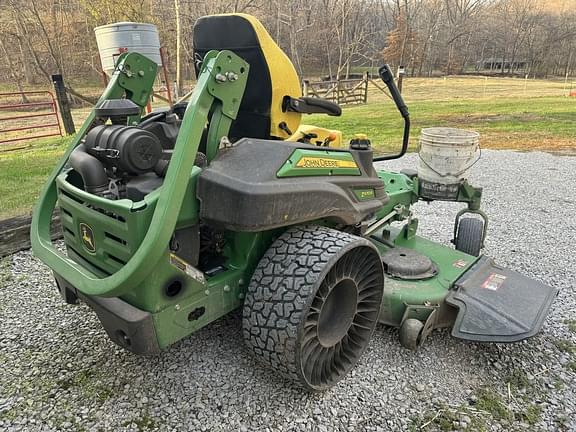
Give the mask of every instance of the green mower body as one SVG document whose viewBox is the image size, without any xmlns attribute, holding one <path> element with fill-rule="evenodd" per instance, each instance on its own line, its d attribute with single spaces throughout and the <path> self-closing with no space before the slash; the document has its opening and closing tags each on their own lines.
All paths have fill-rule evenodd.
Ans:
<svg viewBox="0 0 576 432">
<path fill-rule="evenodd" d="M 46 184 L 34 212 L 31 233 L 33 252 L 53 270 L 60 293 L 69 304 L 82 300 L 93 308 L 112 341 L 137 354 L 154 354 L 234 310 L 243 307 L 244 337 L 256 355 L 284 375 L 315 391 L 329 387 L 348 372 L 364 350 L 378 321 L 399 328 L 402 345 L 415 349 L 435 327 L 452 327 L 453 336 L 476 341 L 513 342 L 533 335 L 540 329 L 557 290 L 498 267 L 486 257 L 472 255 L 419 237 L 411 205 L 422 199 L 417 174 L 374 170 L 372 150 L 363 139 L 354 141 L 349 149 L 335 149 L 299 142 L 249 137 L 228 138 L 241 106 L 251 65 L 232 51 L 209 51 L 203 58 L 196 87 L 187 104 L 140 118 L 152 90 L 157 66 L 139 53 L 122 54 L 109 85 Z M 457 217 L 454 234 L 457 240 L 460 215 L 468 211 L 486 218 L 480 210 L 481 190 L 463 181 L 454 200 L 468 205 Z M 66 250 L 65 254 L 49 240 L 53 209 L 59 210 Z M 466 241 L 483 242 L 486 225 Z"/>
</svg>

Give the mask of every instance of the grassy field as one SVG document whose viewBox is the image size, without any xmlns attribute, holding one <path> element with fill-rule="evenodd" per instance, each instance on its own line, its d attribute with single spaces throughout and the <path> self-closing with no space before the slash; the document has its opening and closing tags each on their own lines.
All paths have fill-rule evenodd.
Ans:
<svg viewBox="0 0 576 432">
<path fill-rule="evenodd" d="M 576 150 L 576 100 L 560 97 L 535 98 L 464 99 L 437 101 L 407 101 L 412 119 L 411 140 L 411 149 L 415 148 L 422 128 L 437 126 L 454 127 L 475 130 L 481 133 L 481 144 L 483 148 L 529 150 L 542 150 L 563 151 Z M 304 120 L 320 126 L 342 130 L 347 140 L 357 133 L 365 133 L 370 137 L 376 149 L 387 150 L 400 145 L 403 121 L 390 100 L 347 109 L 341 118 L 313 116 Z"/>
<path fill-rule="evenodd" d="M 567 97 L 571 84 L 560 81 L 546 81 L 511 79 L 451 77 L 447 79 L 410 79 L 405 82 L 404 95 L 410 110 L 412 121 L 411 148 L 415 149 L 421 128 L 435 126 L 448 126 L 476 130 L 481 133 L 482 148 L 556 151 L 576 153 L 576 98 Z M 25 149 L 4 152 L 0 152 L 0 218 L 12 216 L 29 212 L 46 177 L 59 156 L 63 153 L 69 138 L 35 140 Z M 342 130 L 347 141 L 356 133 L 366 133 L 379 151 L 398 149 L 402 134 L 402 120 L 391 101 L 386 95 L 375 88 L 371 88 L 368 105 L 345 108 L 342 117 L 338 118 L 316 115 L 304 117 L 302 122 Z M 73 114 L 78 127 L 89 110 L 76 110 Z"/>
<path fill-rule="evenodd" d="M 576 150 L 576 98 L 566 96 L 576 84 L 562 81 L 528 80 L 509 78 L 459 77 L 447 78 L 411 78 L 404 81 L 404 97 L 410 111 L 412 123 L 411 148 L 415 150 L 422 127 L 443 126 L 476 130 L 481 133 L 482 148 L 565 151 Z M 366 133 L 377 149 L 386 150 L 399 145 L 402 134 L 402 119 L 388 96 L 371 86 L 368 105 L 346 108 L 341 118 L 321 116 L 304 117 L 303 121 L 321 126 L 342 130 L 347 140 L 357 133 Z"/>
<path fill-rule="evenodd" d="M 51 138 L 44 141 L 35 143 L 30 147 L 20 150 L 0 153 L 0 219 L 12 216 L 28 213 L 38 197 L 41 188 L 56 162 L 66 148 L 69 138 Z"/>
</svg>

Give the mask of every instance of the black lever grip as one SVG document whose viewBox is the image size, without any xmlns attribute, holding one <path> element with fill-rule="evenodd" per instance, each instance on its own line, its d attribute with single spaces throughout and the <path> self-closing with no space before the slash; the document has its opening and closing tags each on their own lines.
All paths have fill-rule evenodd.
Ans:
<svg viewBox="0 0 576 432">
<path fill-rule="evenodd" d="M 393 74 L 388 64 L 379 68 L 379 75 L 388 88 L 395 103 L 404 120 L 404 129 L 402 147 L 400 153 L 391 155 L 376 157 L 373 161 L 382 161 L 396 159 L 402 157 L 407 151 L 409 145 L 410 123 L 409 111 L 395 83 Z"/>
<path fill-rule="evenodd" d="M 409 114 L 408 109 L 395 83 L 394 77 L 389 65 L 387 64 L 379 68 L 379 75 L 388 88 L 395 103 L 398 109 L 403 117 L 407 117 Z"/>
</svg>

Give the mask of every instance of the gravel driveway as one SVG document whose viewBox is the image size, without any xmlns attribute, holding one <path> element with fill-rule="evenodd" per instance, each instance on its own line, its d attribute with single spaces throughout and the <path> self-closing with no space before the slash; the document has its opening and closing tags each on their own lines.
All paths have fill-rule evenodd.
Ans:
<svg viewBox="0 0 576 432">
<path fill-rule="evenodd" d="M 576 157 L 562 157 L 549 154 L 485 151 L 470 180 L 485 187 L 484 208 L 491 220 L 485 253 L 503 264 L 562 289 L 542 332 L 531 340 L 511 345 L 483 345 L 453 340 L 446 331 L 436 331 L 417 354 L 400 347 L 396 330 L 378 326 L 371 344 L 354 372 L 328 393 L 310 395 L 257 364 L 243 344 L 239 313 L 222 319 L 177 344 L 156 358 L 141 358 L 117 348 L 107 339 L 94 314 L 85 306 L 66 306 L 57 295 L 49 270 L 27 252 L 16 254 L 0 263 L 0 430 L 16 431 L 73 430 L 99 431 L 134 430 L 246 431 L 289 430 L 333 431 L 437 430 L 576 430 L 576 246 Z M 421 219 L 421 234 L 448 243 L 457 206 L 446 203 L 420 204 L 415 208 Z M 414 166 L 417 158 L 413 155 L 384 165 L 393 169 Z"/>
</svg>

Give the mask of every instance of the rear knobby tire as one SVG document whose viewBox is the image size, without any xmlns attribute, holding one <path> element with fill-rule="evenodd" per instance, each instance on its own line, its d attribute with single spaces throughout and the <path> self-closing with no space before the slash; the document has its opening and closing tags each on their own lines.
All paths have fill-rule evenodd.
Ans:
<svg viewBox="0 0 576 432">
<path fill-rule="evenodd" d="M 321 226 L 305 226 L 290 228 L 274 242 L 259 262 L 248 288 L 243 310 L 243 332 L 246 343 L 258 358 L 274 370 L 310 390 L 324 390 L 334 385 L 352 369 L 368 345 L 377 322 L 383 293 L 384 279 L 383 270 L 378 251 L 368 240 Z"/>
<path fill-rule="evenodd" d="M 482 242 L 484 227 L 484 223 L 482 220 L 474 218 L 462 218 L 459 222 L 455 244 L 456 249 L 469 255 L 475 256 L 479 256 L 482 246 Z"/>
</svg>

